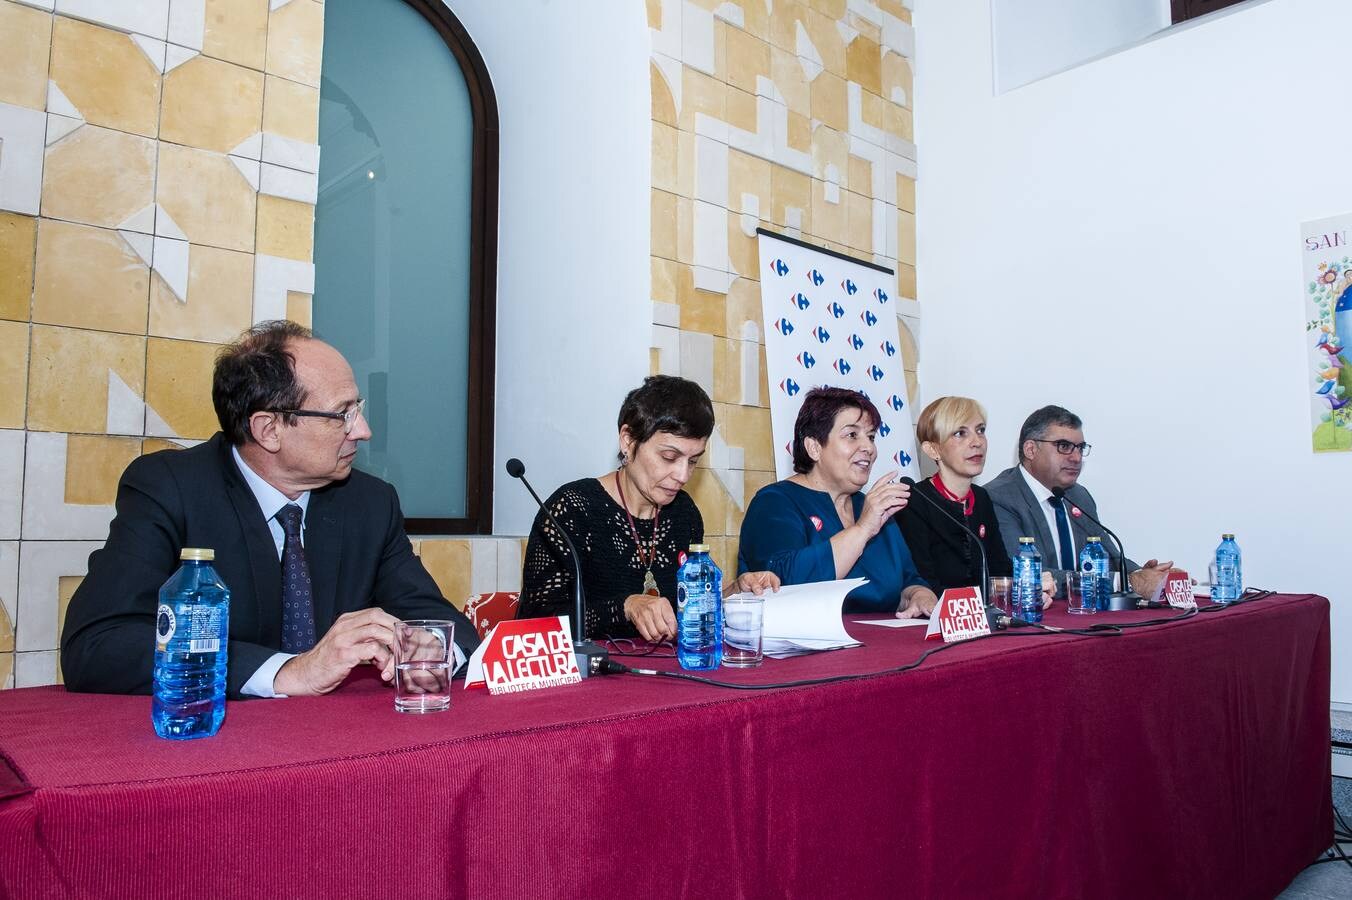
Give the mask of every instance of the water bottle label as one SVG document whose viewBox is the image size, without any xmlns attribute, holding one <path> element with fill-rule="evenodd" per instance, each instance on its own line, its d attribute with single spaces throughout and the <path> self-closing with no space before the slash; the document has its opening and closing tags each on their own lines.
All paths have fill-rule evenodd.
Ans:
<svg viewBox="0 0 1352 900">
<path fill-rule="evenodd" d="M 157 616 L 157 646 L 160 651 L 168 650 L 172 639 L 177 635 L 178 640 L 174 645 L 174 652 L 201 653 L 216 653 L 222 649 L 221 633 L 225 620 L 225 610 L 223 606 L 183 605 L 176 611 L 169 604 L 160 604 Z"/>
<path fill-rule="evenodd" d="M 688 613 L 692 616 L 700 616 L 709 613 L 713 608 L 712 596 L 709 592 L 697 590 L 687 594 L 678 601 L 677 614 Z"/>
<path fill-rule="evenodd" d="M 172 608 L 165 603 L 158 606 L 157 617 L 157 624 L 156 639 L 160 650 L 164 650 L 176 631 L 177 625 L 177 620 Z"/>
</svg>

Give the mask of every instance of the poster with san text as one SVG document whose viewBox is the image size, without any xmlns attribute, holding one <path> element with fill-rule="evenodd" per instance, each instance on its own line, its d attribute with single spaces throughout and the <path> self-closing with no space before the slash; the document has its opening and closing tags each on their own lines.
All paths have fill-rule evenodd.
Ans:
<svg viewBox="0 0 1352 900">
<path fill-rule="evenodd" d="M 1301 231 L 1306 318 L 1307 352 L 1310 379 L 1309 400 L 1311 407 L 1312 448 L 1316 452 L 1344 452 L 1352 450 L 1352 353 L 1352 254 L 1348 241 L 1352 230 L 1352 213 L 1304 223 Z"/>
</svg>

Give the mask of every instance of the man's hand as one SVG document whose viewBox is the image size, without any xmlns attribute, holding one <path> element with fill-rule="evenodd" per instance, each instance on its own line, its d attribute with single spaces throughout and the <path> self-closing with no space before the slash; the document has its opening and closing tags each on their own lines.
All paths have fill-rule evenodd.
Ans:
<svg viewBox="0 0 1352 900">
<path fill-rule="evenodd" d="M 1043 599 L 1042 606 L 1044 610 L 1051 607 L 1056 589 L 1055 577 L 1049 572 L 1044 570 L 1042 573 L 1042 595 Z"/>
<path fill-rule="evenodd" d="M 340 685 L 354 667 L 367 661 L 381 667 L 383 680 L 390 682 L 394 675 L 394 660 L 393 655 L 395 618 L 377 607 L 342 614 L 313 648 L 287 661 L 276 673 L 273 686 L 276 693 L 291 696 L 312 696 L 326 694 Z"/>
<path fill-rule="evenodd" d="M 676 620 L 671 603 L 666 598 L 635 594 L 628 596 L 624 602 L 624 615 L 636 628 L 641 636 L 650 643 L 674 639 L 676 635 Z"/>
<path fill-rule="evenodd" d="M 913 586 L 909 591 L 902 594 L 902 606 L 896 613 L 897 618 L 906 619 L 930 616 L 937 604 L 938 598 L 929 587 Z"/>
<path fill-rule="evenodd" d="M 1131 588 L 1142 597 L 1148 600 L 1152 597 L 1173 567 L 1172 561 L 1159 562 L 1155 559 L 1150 559 L 1140 568 L 1128 575 L 1128 581 Z"/>
<path fill-rule="evenodd" d="M 725 588 L 725 597 L 734 593 L 750 592 L 761 597 L 766 591 L 775 592 L 782 586 L 779 576 L 769 571 L 743 573 Z"/>
</svg>

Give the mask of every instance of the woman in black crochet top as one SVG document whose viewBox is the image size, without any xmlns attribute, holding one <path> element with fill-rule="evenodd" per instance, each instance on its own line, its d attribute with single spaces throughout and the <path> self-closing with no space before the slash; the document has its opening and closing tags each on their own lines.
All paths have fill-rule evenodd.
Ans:
<svg viewBox="0 0 1352 900">
<path fill-rule="evenodd" d="M 620 465 L 616 471 L 566 484 L 549 497 L 545 504 L 573 540 L 581 557 L 588 637 L 640 637 L 652 641 L 674 639 L 676 632 L 674 605 L 676 572 L 690 544 L 704 543 L 704 525 L 698 509 L 682 488 L 692 475 L 714 428 L 714 409 L 706 393 L 696 383 L 673 376 L 653 376 L 627 395 L 618 414 Z M 542 512 L 536 516 L 527 545 L 518 618 L 572 614 L 574 571 L 565 542 Z M 725 572 L 725 591 L 777 589 L 779 581 L 772 573 L 756 572 L 737 577 Z"/>
</svg>

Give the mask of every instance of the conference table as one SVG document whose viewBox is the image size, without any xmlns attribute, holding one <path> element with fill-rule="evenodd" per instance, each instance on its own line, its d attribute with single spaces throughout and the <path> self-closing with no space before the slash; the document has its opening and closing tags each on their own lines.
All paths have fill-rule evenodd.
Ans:
<svg viewBox="0 0 1352 900">
<path fill-rule="evenodd" d="M 0 692 L 0 897 L 33 897 L 428 897 L 1067 897 L 1272 897 L 1331 843 L 1328 601 L 1318 596 L 1278 595 L 1115 634 L 1079 635 L 1016 631 L 950 645 L 925 641 L 922 628 L 887 629 L 848 617 L 848 631 L 865 646 L 710 673 L 716 679 L 750 686 L 867 673 L 861 678 L 748 692 L 655 676 L 609 675 L 566 687 L 500 696 L 457 688 L 450 712 L 418 716 L 394 713 L 391 691 L 364 669 L 329 697 L 230 702 L 222 731 L 211 739 L 175 743 L 154 737 L 149 698 L 71 694 L 56 686 Z M 1174 609 L 1068 616 L 1059 602 L 1046 616 L 1047 625 L 1130 624 L 1175 617 Z M 627 664 L 678 672 L 674 659 L 646 657 Z M 944 648 L 903 671 L 935 645 Z"/>
</svg>

